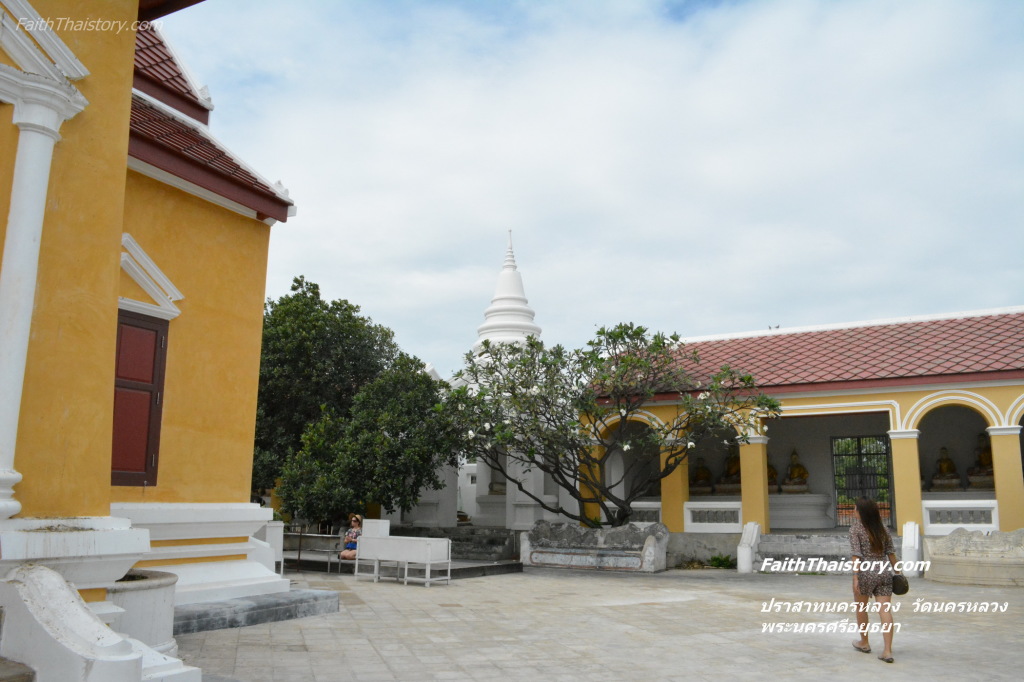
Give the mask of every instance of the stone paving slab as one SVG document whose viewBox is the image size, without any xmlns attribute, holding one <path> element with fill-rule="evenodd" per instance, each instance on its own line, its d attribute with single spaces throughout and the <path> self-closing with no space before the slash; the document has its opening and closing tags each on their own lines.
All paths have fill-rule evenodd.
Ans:
<svg viewBox="0 0 1024 682">
<path fill-rule="evenodd" d="M 188 664 L 202 667 L 206 681 L 289 682 L 431 680 L 615 681 L 622 680 L 809 680 L 875 677 L 890 680 L 1018 680 L 1023 667 L 1024 589 L 949 585 L 916 579 L 895 618 L 902 628 L 895 636 L 893 665 L 852 649 L 852 635 L 843 633 L 765 633 L 764 623 L 828 625 L 842 620 L 846 613 L 762 613 L 764 602 L 847 602 L 851 597 L 850 576 L 738 574 L 734 571 L 673 571 L 652 575 L 598 573 L 551 569 L 527 569 L 524 573 L 475 578 L 427 588 L 314 573 L 290 574 L 294 587 L 337 591 L 341 612 L 290 621 L 178 636 L 181 655 Z M 914 613 L 915 598 L 931 602 L 1007 602 L 1006 613 Z M 881 634 L 871 636 L 875 654 L 881 652 Z"/>
</svg>

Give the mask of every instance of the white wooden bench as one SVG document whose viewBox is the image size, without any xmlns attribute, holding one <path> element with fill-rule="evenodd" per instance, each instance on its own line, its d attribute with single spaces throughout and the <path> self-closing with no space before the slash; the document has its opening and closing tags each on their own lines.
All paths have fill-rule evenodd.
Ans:
<svg viewBox="0 0 1024 682">
<path fill-rule="evenodd" d="M 447 538 L 428 538 L 392 536 L 384 537 L 369 537 L 364 535 L 359 537 L 355 569 L 355 578 L 359 577 L 360 562 L 373 562 L 373 582 L 378 582 L 380 578 L 380 568 L 382 564 L 394 564 L 396 568 L 396 580 L 419 582 L 423 582 L 428 587 L 433 582 L 451 582 L 451 540 Z M 410 567 L 423 568 L 424 577 L 409 576 Z M 444 571 L 443 575 L 432 576 L 432 571 Z"/>
</svg>

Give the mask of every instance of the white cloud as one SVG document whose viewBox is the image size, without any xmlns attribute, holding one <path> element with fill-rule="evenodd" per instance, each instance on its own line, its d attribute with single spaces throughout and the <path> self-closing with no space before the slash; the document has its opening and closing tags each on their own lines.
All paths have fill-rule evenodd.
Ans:
<svg viewBox="0 0 1024 682">
<path fill-rule="evenodd" d="M 284 295 L 292 275 L 306 274 L 331 298 L 348 298 L 394 330 L 404 347 L 448 372 L 472 343 L 501 264 L 506 230 L 511 227 L 528 294 L 548 340 L 578 345 L 599 325 L 630 320 L 691 335 L 1020 304 L 1024 206 L 1024 4 L 1002 2 L 760 2 L 663 4 L 651 2 L 518 2 L 293 3 L 285 14 L 278 3 L 252 1 L 243 14 L 222 3 L 205 3 L 167 18 L 165 32 L 214 94 L 213 130 L 255 167 L 290 187 L 300 215 L 273 230 L 268 296 Z"/>
</svg>

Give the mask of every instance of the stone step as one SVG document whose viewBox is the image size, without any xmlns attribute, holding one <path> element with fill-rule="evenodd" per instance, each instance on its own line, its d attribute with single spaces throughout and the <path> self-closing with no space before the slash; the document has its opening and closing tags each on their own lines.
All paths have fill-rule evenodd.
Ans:
<svg viewBox="0 0 1024 682">
<path fill-rule="evenodd" d="M 4 658 L 0 657 L 0 682 L 34 682 L 35 678 L 35 673 L 33 669 L 23 664 Z"/>
<path fill-rule="evenodd" d="M 291 590 L 287 592 L 253 596 L 214 602 L 209 602 L 175 606 L 173 635 L 247 626 L 339 612 L 339 597 L 337 592 L 328 590 Z"/>
</svg>

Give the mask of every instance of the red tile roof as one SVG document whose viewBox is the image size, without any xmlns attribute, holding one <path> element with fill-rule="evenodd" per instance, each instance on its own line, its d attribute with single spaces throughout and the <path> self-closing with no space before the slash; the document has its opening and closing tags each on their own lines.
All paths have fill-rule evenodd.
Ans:
<svg viewBox="0 0 1024 682">
<path fill-rule="evenodd" d="M 208 98 L 204 98 L 197 92 L 162 36 L 158 31 L 152 28 L 137 30 L 135 53 L 133 87 L 149 95 L 204 124 L 209 123 L 209 112 L 211 105 Z"/>
<path fill-rule="evenodd" d="M 192 86 L 161 36 L 153 29 L 138 30 L 136 36 L 135 65 L 136 71 L 199 103 L 199 96 Z"/>
<path fill-rule="evenodd" d="M 193 124 L 166 111 L 138 94 L 133 94 L 132 100 L 129 151 L 130 155 L 252 209 L 263 215 L 282 221 L 287 218 L 287 211 L 292 202 L 280 195 L 264 181 L 246 168 L 197 124 Z"/>
<path fill-rule="evenodd" d="M 856 326 L 848 328 L 788 333 L 784 330 L 751 337 L 701 340 L 687 344 L 687 350 L 698 350 L 702 375 L 727 364 L 734 369 L 752 374 L 761 387 L 803 387 L 809 390 L 827 385 L 866 382 L 872 384 L 924 383 L 929 378 L 972 380 L 1006 377 L 1007 372 L 1024 378 L 1024 311 L 954 318 Z M 682 362 L 692 370 L 697 369 L 687 361 Z"/>
</svg>

